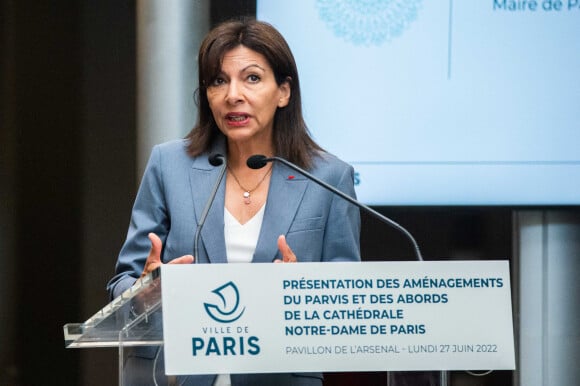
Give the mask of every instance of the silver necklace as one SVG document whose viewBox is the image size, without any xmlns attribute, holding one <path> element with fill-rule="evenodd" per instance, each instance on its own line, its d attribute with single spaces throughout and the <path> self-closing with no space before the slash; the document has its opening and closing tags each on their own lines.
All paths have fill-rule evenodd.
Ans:
<svg viewBox="0 0 580 386">
<path fill-rule="evenodd" d="M 229 171 L 238 185 L 243 191 L 243 199 L 245 204 L 248 205 L 251 203 L 251 193 L 257 189 L 262 183 L 270 173 L 272 169 L 272 167 L 269 168 L 269 169 L 264 175 L 254 188 L 250 189 L 245 188 L 240 182 L 229 165 L 227 167 Z"/>
</svg>

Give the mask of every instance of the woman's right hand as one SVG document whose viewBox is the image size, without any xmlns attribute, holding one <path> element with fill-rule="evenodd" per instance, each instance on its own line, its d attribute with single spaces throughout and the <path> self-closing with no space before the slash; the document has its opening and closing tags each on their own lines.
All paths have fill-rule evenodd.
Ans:
<svg viewBox="0 0 580 386">
<path fill-rule="evenodd" d="M 149 233 L 148 237 L 151 242 L 151 248 L 149 254 L 145 263 L 144 269 L 141 275 L 141 278 L 145 276 L 153 271 L 163 264 L 161 261 L 162 241 L 155 233 Z M 189 264 L 193 263 L 194 259 L 193 255 L 185 255 L 178 258 L 172 260 L 167 264 Z"/>
</svg>

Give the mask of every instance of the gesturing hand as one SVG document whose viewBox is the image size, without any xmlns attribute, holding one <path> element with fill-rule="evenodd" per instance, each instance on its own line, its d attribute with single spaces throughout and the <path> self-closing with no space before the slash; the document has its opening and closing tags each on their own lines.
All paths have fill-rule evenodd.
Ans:
<svg viewBox="0 0 580 386">
<path fill-rule="evenodd" d="M 290 247 L 286 241 L 286 240 L 284 235 L 280 235 L 277 242 L 278 246 L 278 250 L 279 249 L 282 256 L 282 260 L 280 259 L 275 259 L 274 262 L 277 263 L 282 263 L 280 262 L 289 263 L 293 263 L 297 262 L 297 259 L 295 255 Z"/>
<path fill-rule="evenodd" d="M 148 236 L 151 242 L 151 248 L 149 254 L 145 263 L 143 273 L 142 271 L 141 277 L 145 276 L 157 268 L 162 265 L 161 259 L 162 243 L 161 239 L 157 235 L 153 233 L 149 233 Z M 194 259 L 193 255 L 185 255 L 172 260 L 167 264 L 189 264 L 193 263 Z"/>
</svg>

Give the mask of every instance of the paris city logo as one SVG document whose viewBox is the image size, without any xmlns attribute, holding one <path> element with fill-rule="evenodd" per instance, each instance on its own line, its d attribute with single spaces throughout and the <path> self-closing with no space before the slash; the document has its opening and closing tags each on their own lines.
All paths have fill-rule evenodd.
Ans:
<svg viewBox="0 0 580 386">
<path fill-rule="evenodd" d="M 196 336 L 192 337 L 192 356 L 210 356 L 214 357 L 231 356 L 256 355 L 260 354 L 259 338 L 251 334 L 250 327 L 246 325 L 241 325 L 237 323 L 244 313 L 246 308 L 241 306 L 240 297 L 240 293 L 237 286 L 231 281 L 222 285 L 211 291 L 213 300 L 212 302 L 204 302 L 203 305 L 207 315 L 217 324 L 207 325 L 202 327 L 200 336 Z"/>
</svg>

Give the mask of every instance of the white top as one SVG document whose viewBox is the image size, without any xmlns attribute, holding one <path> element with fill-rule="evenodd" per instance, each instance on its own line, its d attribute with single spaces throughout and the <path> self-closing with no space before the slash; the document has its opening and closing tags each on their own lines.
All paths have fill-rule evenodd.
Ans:
<svg viewBox="0 0 580 386">
<path fill-rule="evenodd" d="M 265 204 L 260 209 L 249 221 L 244 224 L 240 224 L 236 218 L 224 207 L 224 221 L 225 225 L 224 230 L 227 258 L 228 263 L 249 263 L 252 261 L 259 235 L 263 219 Z M 213 386 L 231 386 L 230 374 L 219 374 L 215 380 Z"/>
<path fill-rule="evenodd" d="M 248 263 L 252 261 L 256 247 L 263 219 L 265 204 L 260 209 L 249 221 L 244 224 L 240 224 L 236 218 L 224 207 L 224 221 L 225 225 L 224 232 L 226 248 L 227 258 L 228 263 Z"/>
</svg>

